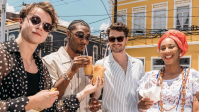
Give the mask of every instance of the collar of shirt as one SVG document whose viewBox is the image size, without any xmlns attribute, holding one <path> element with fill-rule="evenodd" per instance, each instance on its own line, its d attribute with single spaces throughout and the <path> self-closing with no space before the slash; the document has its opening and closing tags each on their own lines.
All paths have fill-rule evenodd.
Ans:
<svg viewBox="0 0 199 112">
<path fill-rule="evenodd" d="M 107 60 L 109 63 L 114 62 L 116 62 L 114 58 L 112 53 L 108 56 L 108 60 Z M 135 62 L 134 58 L 130 56 L 126 53 L 126 54 L 128 58 L 128 62 L 131 61 L 129 62 L 133 63 Z"/>
<path fill-rule="evenodd" d="M 10 41 L 3 43 L 4 47 L 4 51 L 5 50 L 11 53 L 18 52 L 20 52 L 18 44 L 17 45 L 16 40 L 10 40 Z"/>
<path fill-rule="evenodd" d="M 131 68 L 135 62 L 135 59 L 134 58 L 130 56 L 126 53 L 127 57 L 128 57 L 128 61 L 127 70 Z M 106 58 L 108 59 L 104 61 L 107 61 L 109 63 L 117 63 L 114 58 L 112 53 Z"/>
<path fill-rule="evenodd" d="M 72 60 L 69 55 L 64 48 L 65 47 L 61 47 L 58 51 L 58 54 L 62 63 L 62 64 L 71 62 Z"/>
<path fill-rule="evenodd" d="M 18 44 L 17 44 L 16 40 L 11 40 L 7 42 L 6 42 L 2 45 L 4 45 L 4 50 L 8 51 L 11 55 L 13 53 L 17 54 L 18 57 L 22 57 L 21 56 Z M 33 54 L 33 58 L 39 61 L 40 63 L 41 61 L 41 60 L 38 55 L 36 55 L 35 51 Z"/>
</svg>

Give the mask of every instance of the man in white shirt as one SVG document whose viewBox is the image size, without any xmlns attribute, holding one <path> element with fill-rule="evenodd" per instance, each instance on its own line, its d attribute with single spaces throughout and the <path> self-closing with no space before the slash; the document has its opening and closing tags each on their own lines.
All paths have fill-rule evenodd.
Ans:
<svg viewBox="0 0 199 112">
<path fill-rule="evenodd" d="M 129 30 L 125 24 L 120 22 L 117 22 L 113 24 L 107 29 L 108 38 L 111 51 L 113 52 L 108 56 L 106 57 L 104 63 L 103 63 L 103 59 L 96 62 L 96 65 L 103 64 L 104 66 L 106 69 L 104 73 L 104 78 L 105 84 L 103 89 L 102 102 L 102 108 L 103 112 L 138 112 L 137 105 L 138 101 L 138 93 L 136 92 L 137 86 L 138 88 L 137 82 L 144 74 L 144 70 L 143 63 L 139 60 L 128 55 L 125 50 L 125 46 L 128 40 L 128 34 Z"/>
<path fill-rule="evenodd" d="M 54 84 L 58 79 L 62 80 L 61 83 L 56 83 L 55 87 L 60 88 L 62 88 L 62 91 L 60 91 L 59 98 L 63 98 L 68 95 L 75 94 L 83 90 L 86 85 L 88 84 L 89 80 L 84 74 L 84 70 L 83 67 L 84 67 L 90 63 L 89 57 L 87 56 L 80 56 L 80 55 L 85 49 L 85 45 L 88 45 L 90 37 L 90 28 L 88 24 L 85 21 L 81 20 L 73 20 L 68 27 L 68 29 L 66 32 L 68 39 L 67 45 L 64 47 L 60 47 L 58 51 L 49 55 L 45 56 L 43 59 L 44 64 L 46 65 L 50 73 L 52 79 Z M 80 106 L 80 107 L 77 112 L 87 112 L 90 110 L 86 107 L 89 101 L 89 97 L 86 97 L 85 99 L 81 101 Z"/>
</svg>

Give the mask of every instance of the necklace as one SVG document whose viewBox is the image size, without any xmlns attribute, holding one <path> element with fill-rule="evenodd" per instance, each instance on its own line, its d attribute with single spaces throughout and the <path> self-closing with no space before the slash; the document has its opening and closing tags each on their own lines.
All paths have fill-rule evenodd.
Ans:
<svg viewBox="0 0 199 112">
<path fill-rule="evenodd" d="M 182 101 L 182 105 L 181 112 L 185 111 L 184 110 L 185 100 L 186 90 L 185 90 L 187 78 L 189 76 L 186 76 L 186 68 L 185 70 L 183 66 L 182 69 L 183 67 L 182 76 L 182 82 L 179 92 L 180 92 L 178 101 L 172 108 L 168 109 L 163 108 L 163 104 L 161 98 L 161 97 L 162 96 L 160 92 L 160 101 L 158 102 L 158 106 L 160 106 L 160 108 L 159 108 L 161 112 L 168 111 L 169 111 L 175 108 L 176 106 L 176 112 L 179 104 L 179 101 L 182 93 L 183 96 Z M 158 85 L 162 88 L 163 88 L 162 85 L 163 77 L 165 69 L 164 66 L 157 75 L 157 80 L 158 78 L 157 83 L 157 87 Z M 160 72 L 160 76 L 159 74 Z"/>
<path fill-rule="evenodd" d="M 28 64 L 24 58 L 22 57 L 21 57 L 24 62 L 25 60 L 25 62 L 28 67 L 28 68 L 32 65 L 32 61 L 35 59 L 32 59 L 30 64 L 28 66 Z"/>
</svg>

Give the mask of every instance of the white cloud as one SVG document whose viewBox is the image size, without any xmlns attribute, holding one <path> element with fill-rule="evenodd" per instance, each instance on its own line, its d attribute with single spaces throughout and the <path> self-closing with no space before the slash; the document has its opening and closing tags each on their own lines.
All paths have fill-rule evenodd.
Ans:
<svg viewBox="0 0 199 112">
<path fill-rule="evenodd" d="M 100 30 L 104 30 L 106 33 L 107 28 L 109 27 L 109 23 L 102 23 L 100 26 Z M 100 36 L 100 31 L 95 33 L 97 34 L 95 35 Z M 104 38 L 104 36 L 101 37 Z"/>
<path fill-rule="evenodd" d="M 89 28 L 91 29 L 91 33 L 92 32 L 94 28 L 93 27 Z"/>
<path fill-rule="evenodd" d="M 100 30 L 105 30 L 106 31 L 109 26 L 109 23 L 102 23 L 100 27 Z"/>
<path fill-rule="evenodd" d="M 59 18 L 59 20 L 58 20 L 60 24 L 68 27 L 71 22 L 63 20 Z"/>
<path fill-rule="evenodd" d="M 20 13 L 18 12 L 16 12 L 13 6 L 9 6 L 8 2 L 7 4 L 6 2 L 6 12 L 12 12 L 18 14 Z"/>
</svg>

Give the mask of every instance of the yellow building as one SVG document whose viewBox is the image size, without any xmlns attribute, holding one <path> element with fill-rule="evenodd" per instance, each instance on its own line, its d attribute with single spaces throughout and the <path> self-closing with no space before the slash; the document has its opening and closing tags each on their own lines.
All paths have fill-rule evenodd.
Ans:
<svg viewBox="0 0 199 112">
<path fill-rule="evenodd" d="M 194 25 L 199 26 L 199 0 L 118 0 L 117 5 L 117 21 L 121 21 L 127 24 L 130 30 L 129 39 L 128 44 L 127 42 L 126 49 L 127 53 L 133 57 L 141 59 L 143 62 L 145 67 L 145 71 L 148 71 L 161 68 L 164 64 L 160 57 L 160 55 L 157 51 L 157 43 L 159 39 L 164 33 L 166 31 L 170 29 L 177 29 L 183 31 L 187 36 L 187 40 L 189 45 L 188 52 L 181 58 L 180 63 L 181 65 L 193 68 L 199 71 L 199 29 L 191 32 L 191 26 Z M 110 7 L 110 11 L 114 14 L 114 0 L 109 0 Z"/>
</svg>

